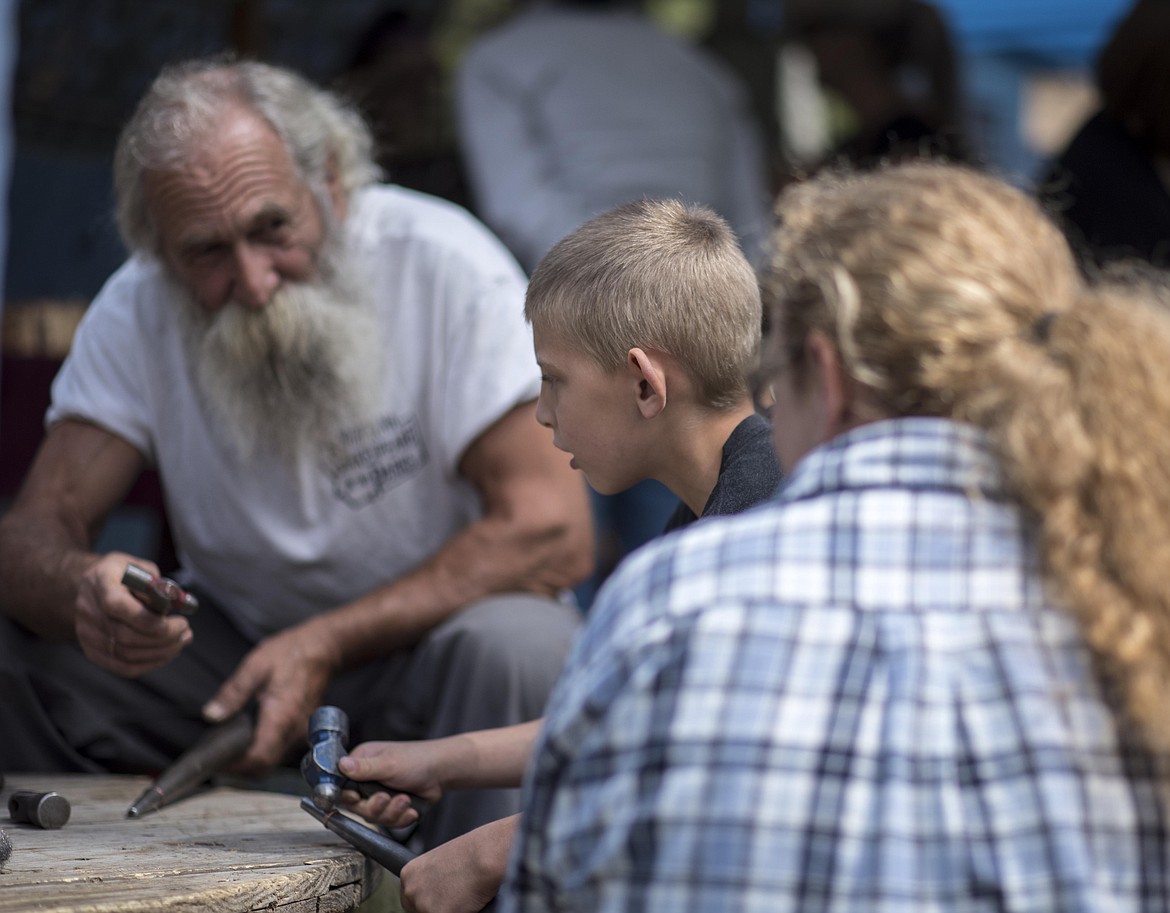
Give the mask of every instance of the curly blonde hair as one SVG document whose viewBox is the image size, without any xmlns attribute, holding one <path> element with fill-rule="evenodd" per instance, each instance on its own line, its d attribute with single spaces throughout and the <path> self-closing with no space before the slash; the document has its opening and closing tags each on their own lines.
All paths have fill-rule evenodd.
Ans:
<svg viewBox="0 0 1170 913">
<path fill-rule="evenodd" d="M 1078 621 L 1109 695 L 1146 744 L 1160 751 L 1170 748 L 1170 478 L 1170 316 L 1155 290 L 1134 279 L 1085 286 L 1062 234 L 1029 197 L 995 178 L 961 167 L 921 163 L 894 167 L 868 175 L 826 175 L 789 189 L 778 202 L 779 225 L 763 292 L 773 326 L 767 353 L 801 376 L 808 334 L 815 328 L 835 342 L 846 374 L 860 384 L 880 415 L 943 415 L 984 428 L 997 450 L 1011 490 L 1037 524 L 1043 570 L 1054 592 Z"/>
</svg>

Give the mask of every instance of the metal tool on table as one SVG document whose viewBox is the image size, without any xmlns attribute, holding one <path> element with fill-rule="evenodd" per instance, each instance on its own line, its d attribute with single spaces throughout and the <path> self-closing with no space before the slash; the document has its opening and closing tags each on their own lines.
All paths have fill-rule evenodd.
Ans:
<svg viewBox="0 0 1170 913">
<path fill-rule="evenodd" d="M 400 843 L 365 826 L 341 812 L 334 809 L 327 811 L 320 809 L 310 798 L 304 797 L 300 802 L 302 808 L 332 831 L 345 839 L 352 845 L 396 876 L 400 874 L 402 867 L 417 855 Z"/>
<path fill-rule="evenodd" d="M 373 782 L 352 780 L 339 771 L 339 760 L 348 753 L 349 721 L 345 710 L 325 704 L 314 711 L 309 720 L 309 750 L 301 760 L 301 773 L 310 788 L 312 801 L 320 809 L 327 812 L 335 808 L 343 790 L 354 790 L 366 799 L 377 792 L 394 792 L 383 785 Z M 430 805 L 425 800 L 407 792 L 412 806 L 421 816 Z"/>
<path fill-rule="evenodd" d="M 135 818 L 189 795 L 231 762 L 244 754 L 253 737 L 254 724 L 251 712 L 241 713 L 209 729 L 193 746 L 162 773 L 138 798 L 127 810 L 127 817 Z"/>
<path fill-rule="evenodd" d="M 402 868 L 417 855 L 399 843 L 365 826 L 337 810 L 324 811 L 307 797 L 301 799 L 300 806 L 330 830 L 340 836 L 360 851 L 396 876 L 400 875 Z M 494 898 L 481 910 L 493 911 L 496 903 Z"/>
<path fill-rule="evenodd" d="M 71 812 L 71 805 L 65 797 L 54 791 L 42 792 L 18 790 L 12 793 L 8 800 L 9 817 L 15 822 L 32 824 L 43 829 L 57 829 L 63 827 L 69 819 Z"/>
<path fill-rule="evenodd" d="M 165 615 L 173 611 L 188 615 L 194 614 L 198 608 L 198 601 L 195 596 L 187 592 L 174 581 L 169 578 L 153 574 L 143 567 L 130 563 L 125 570 L 121 582 L 136 595 L 140 596 L 148 608 L 160 615 Z"/>
</svg>

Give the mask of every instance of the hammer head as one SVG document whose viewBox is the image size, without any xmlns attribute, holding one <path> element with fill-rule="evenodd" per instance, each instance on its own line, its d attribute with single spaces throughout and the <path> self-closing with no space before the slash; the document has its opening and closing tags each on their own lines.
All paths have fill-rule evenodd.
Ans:
<svg viewBox="0 0 1170 913">
<path fill-rule="evenodd" d="M 313 803 L 322 810 L 329 811 L 335 807 L 347 778 L 339 771 L 338 762 L 348 752 L 349 724 L 348 717 L 344 711 L 334 706 L 321 706 L 314 711 L 309 721 L 309 750 L 301 760 L 301 772 L 310 789 Z"/>
<path fill-rule="evenodd" d="M 156 576 L 140 566 L 130 563 L 123 574 L 122 583 L 133 592 L 141 596 L 148 608 L 160 615 L 165 615 L 172 611 L 178 611 L 186 615 L 194 614 L 198 608 L 198 599 L 193 595 L 188 593 L 172 580 L 166 577 Z"/>
<path fill-rule="evenodd" d="M 65 797 L 54 791 L 40 793 L 24 790 L 17 790 L 11 794 L 8 801 L 9 815 L 14 822 L 31 824 L 44 829 L 56 829 L 64 826 L 69 819 L 72 807 Z"/>
</svg>

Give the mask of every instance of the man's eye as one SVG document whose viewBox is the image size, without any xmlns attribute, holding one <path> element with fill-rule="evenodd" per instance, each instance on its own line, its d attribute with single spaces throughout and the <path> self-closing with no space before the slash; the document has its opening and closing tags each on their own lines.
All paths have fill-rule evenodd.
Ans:
<svg viewBox="0 0 1170 913">
<path fill-rule="evenodd" d="M 284 216 L 275 216 L 263 222 L 253 233 L 253 239 L 264 241 L 280 239 L 289 225 L 289 219 Z"/>
<path fill-rule="evenodd" d="M 199 245 L 189 249 L 186 255 L 188 260 L 197 263 L 205 263 L 213 260 L 222 255 L 226 248 L 224 245 L 217 243 L 210 243 Z"/>
</svg>

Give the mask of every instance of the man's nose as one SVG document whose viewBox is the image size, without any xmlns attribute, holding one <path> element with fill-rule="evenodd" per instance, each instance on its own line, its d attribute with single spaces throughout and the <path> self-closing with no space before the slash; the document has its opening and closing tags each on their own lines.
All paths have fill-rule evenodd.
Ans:
<svg viewBox="0 0 1170 913">
<path fill-rule="evenodd" d="M 248 244 L 239 244 L 236 249 L 234 257 L 234 266 L 235 270 L 232 299 L 247 307 L 257 309 L 265 307 L 272 295 L 280 285 L 280 277 L 270 257 Z"/>
</svg>

